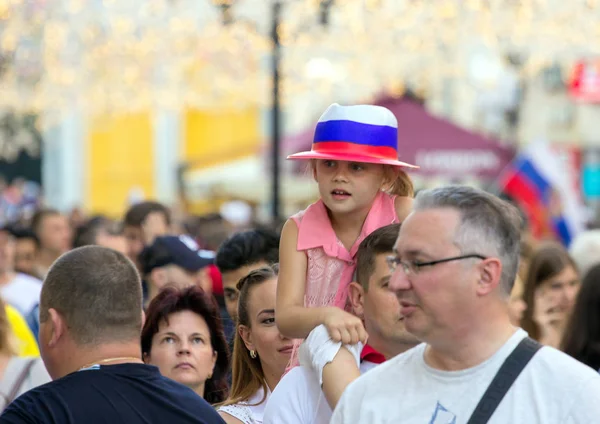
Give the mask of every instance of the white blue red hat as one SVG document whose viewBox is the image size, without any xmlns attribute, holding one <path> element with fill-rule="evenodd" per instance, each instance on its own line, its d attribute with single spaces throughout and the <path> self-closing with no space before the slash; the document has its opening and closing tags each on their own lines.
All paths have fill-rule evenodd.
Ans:
<svg viewBox="0 0 600 424">
<path fill-rule="evenodd" d="M 319 119 L 315 132 L 311 150 L 290 155 L 287 159 L 295 160 L 308 159 L 322 159 L 381 164 L 414 168 L 418 168 L 418 166 L 398 161 L 398 126 L 396 118 L 391 111 L 384 107 L 371 105 L 342 106 L 338 104 L 331 104 Z"/>
</svg>

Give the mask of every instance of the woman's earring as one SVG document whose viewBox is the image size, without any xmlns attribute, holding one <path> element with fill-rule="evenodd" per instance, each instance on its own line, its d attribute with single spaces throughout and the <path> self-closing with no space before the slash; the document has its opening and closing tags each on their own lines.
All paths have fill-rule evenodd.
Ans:
<svg viewBox="0 0 600 424">
<path fill-rule="evenodd" d="M 213 374 L 212 372 L 208 374 L 207 379 L 208 380 L 212 378 Z"/>
<path fill-rule="evenodd" d="M 257 357 L 255 350 L 250 350 L 250 356 L 253 360 L 254 359 Z"/>
</svg>

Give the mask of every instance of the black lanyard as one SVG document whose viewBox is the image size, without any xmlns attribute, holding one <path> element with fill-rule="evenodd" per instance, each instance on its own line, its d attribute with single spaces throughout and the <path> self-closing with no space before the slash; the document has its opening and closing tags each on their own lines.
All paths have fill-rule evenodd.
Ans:
<svg viewBox="0 0 600 424">
<path fill-rule="evenodd" d="M 471 416 L 467 424 L 486 424 L 491 417 L 506 394 L 514 382 L 528 363 L 542 346 L 536 341 L 526 336 L 506 359 L 483 395 Z"/>
</svg>

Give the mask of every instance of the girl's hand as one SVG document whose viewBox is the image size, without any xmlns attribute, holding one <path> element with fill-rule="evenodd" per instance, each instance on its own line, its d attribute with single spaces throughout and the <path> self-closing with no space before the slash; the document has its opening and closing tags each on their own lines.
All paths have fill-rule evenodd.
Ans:
<svg viewBox="0 0 600 424">
<path fill-rule="evenodd" d="M 323 323 L 327 329 L 331 338 L 335 342 L 339 342 L 352 345 L 358 343 L 359 341 L 365 344 L 368 336 L 361 319 L 336 307 L 332 307 L 327 310 Z"/>
</svg>

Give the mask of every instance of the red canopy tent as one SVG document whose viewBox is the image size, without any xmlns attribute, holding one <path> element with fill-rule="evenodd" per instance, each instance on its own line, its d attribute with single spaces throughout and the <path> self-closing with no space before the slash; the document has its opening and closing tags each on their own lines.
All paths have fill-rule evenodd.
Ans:
<svg viewBox="0 0 600 424">
<path fill-rule="evenodd" d="M 456 178 L 473 177 L 486 180 L 496 179 L 515 154 L 514 149 L 502 145 L 497 141 L 464 129 L 444 119 L 436 117 L 427 112 L 424 107 L 413 101 L 405 99 L 388 99 L 381 100 L 375 104 L 386 107 L 392 111 L 398 120 L 399 136 L 399 160 L 418 165 L 421 169 L 413 171 L 420 175 Z M 285 155 L 310 149 L 315 126 L 294 136 L 284 138 L 282 149 Z M 304 172 L 305 167 L 298 168 Z"/>
</svg>

